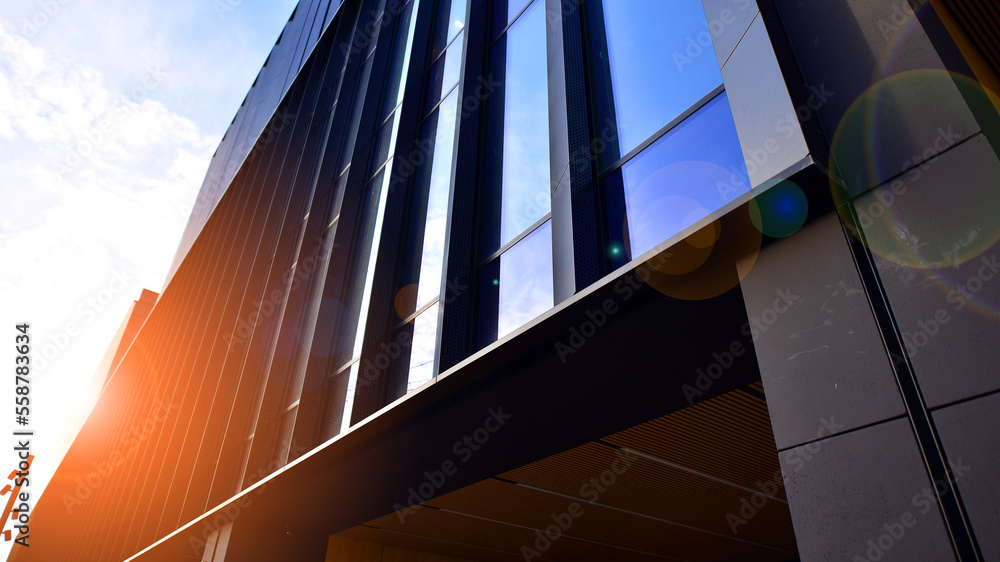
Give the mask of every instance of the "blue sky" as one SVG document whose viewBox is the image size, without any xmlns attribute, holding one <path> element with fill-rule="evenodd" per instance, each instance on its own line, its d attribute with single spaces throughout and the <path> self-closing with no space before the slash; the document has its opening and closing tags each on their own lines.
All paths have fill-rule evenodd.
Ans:
<svg viewBox="0 0 1000 562">
<path fill-rule="evenodd" d="M 36 458 L 30 485 L 35 499 L 55 468 L 47 452 L 54 448 L 69 417 L 86 394 L 87 384 L 130 305 L 145 287 L 159 293 L 211 156 L 295 5 L 295 0 L 179 0 L 155 2 L 139 0 L 31 0 L 0 6 L 0 265 L 0 343 L 0 365 L 11 366 L 0 388 L 0 452 L 0 473 L 13 467 L 13 346 L 16 322 L 31 322 L 32 354 L 31 426 L 35 431 L 32 446 Z M 10 543 L 0 543 L 0 556 L 6 556 Z"/>
</svg>

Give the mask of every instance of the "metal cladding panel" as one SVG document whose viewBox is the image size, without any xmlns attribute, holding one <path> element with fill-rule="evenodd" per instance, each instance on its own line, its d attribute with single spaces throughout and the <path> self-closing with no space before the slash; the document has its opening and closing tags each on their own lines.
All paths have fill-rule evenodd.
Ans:
<svg viewBox="0 0 1000 562">
<path fill-rule="evenodd" d="M 720 67 L 723 67 L 759 11 L 755 0 L 702 0 L 703 6 L 708 23 L 710 35 Z"/>
<path fill-rule="evenodd" d="M 941 434 L 943 444 L 948 457 L 955 462 L 958 487 L 964 499 L 985 560 L 992 560 L 1000 557 L 1000 513 L 996 508 L 995 500 L 1000 494 L 995 473 L 989 470 L 975 470 L 979 467 L 1000 467 L 1000 448 L 983 446 L 996 440 L 996 429 L 1000 423 L 1000 392 L 934 411 L 934 420 Z"/>
<path fill-rule="evenodd" d="M 774 183 L 773 179 L 792 167 L 810 154 L 798 120 L 796 110 L 785 86 L 782 74 L 775 57 L 770 38 L 762 20 L 758 18 L 751 24 L 722 69 L 728 100 L 752 187 L 757 188 Z M 821 84 L 813 95 L 813 103 L 802 111 L 811 113 L 816 107 L 820 107 L 836 94 L 826 92 Z"/>
<path fill-rule="evenodd" d="M 956 145 L 901 178 L 860 197 L 853 203 L 862 216 L 862 229 L 872 254 L 926 403 L 931 409 L 1000 389 L 1000 379 L 995 363 L 1000 294 L 1000 228 L 996 221 L 1000 208 L 997 180 L 1000 175 L 1000 162 L 983 134 Z M 905 241 L 900 240 L 899 232 L 907 232 Z"/>
<path fill-rule="evenodd" d="M 831 437 L 792 450 L 781 457 L 782 472 L 789 475 L 785 485 L 800 555 L 805 560 L 845 560 L 886 556 L 885 560 L 955 560 L 939 510 L 922 493 L 935 487 L 923 469 L 919 450 L 906 420 L 899 419 Z M 891 528 L 899 540 L 888 534 Z M 887 477 L 887 467 L 891 467 L 891 477 Z"/>
<path fill-rule="evenodd" d="M 457 135 L 456 166 L 453 184 L 454 191 L 449 212 L 450 222 L 446 279 L 471 289 L 457 293 L 444 307 L 441 334 L 439 371 L 443 372 L 466 358 L 476 341 L 475 335 L 469 333 L 472 320 L 472 310 L 476 301 L 472 284 L 477 253 L 476 236 L 478 220 L 477 205 L 480 180 L 480 150 L 496 150 L 493 146 L 483 146 L 480 140 L 481 128 L 486 126 L 485 108 L 490 106 L 492 97 L 472 111 L 463 111 Z M 468 41 L 462 89 L 462 99 L 474 98 L 478 77 L 488 75 L 491 64 L 487 47 L 481 39 L 490 33 L 492 17 L 490 6 L 494 3 L 484 0 L 470 0 L 466 30 Z M 493 95 L 502 95 L 500 90 Z"/>
<path fill-rule="evenodd" d="M 862 0 L 845 0 L 826 2 L 805 2 L 773 0 L 805 82 L 813 88 L 825 88 L 832 93 L 816 113 L 831 142 L 831 167 L 838 171 L 849 195 L 855 196 L 887 181 L 906 169 L 910 160 L 919 155 L 940 136 L 940 130 L 951 130 L 965 139 L 978 132 L 980 128 L 908 2 L 869 2 Z M 805 100 L 795 100 L 796 106 L 809 102 Z M 762 16 L 766 12 L 761 1 Z"/>
<path fill-rule="evenodd" d="M 835 214 L 828 214 L 788 239 L 779 241 L 761 250 L 760 255 L 743 263 L 745 276 L 741 285 L 751 326 L 776 441 L 779 451 L 815 440 L 821 418 L 833 417 L 847 430 L 883 421 L 906 413 L 873 317 L 866 300 L 840 221 Z"/>
<path fill-rule="evenodd" d="M 295 17 L 288 22 L 282 32 L 280 43 L 273 48 L 264 67 L 248 93 L 244 104 L 238 111 L 211 163 L 166 279 L 165 286 L 169 283 L 224 194 L 229 188 L 236 173 L 253 149 L 258 138 L 297 74 L 317 44 L 319 36 L 312 38 L 315 20 L 323 22 L 319 27 L 326 28 L 339 11 L 340 2 L 336 0 L 308 0 L 294 10 Z M 324 11 L 320 9 L 327 3 L 330 8 Z"/>
</svg>

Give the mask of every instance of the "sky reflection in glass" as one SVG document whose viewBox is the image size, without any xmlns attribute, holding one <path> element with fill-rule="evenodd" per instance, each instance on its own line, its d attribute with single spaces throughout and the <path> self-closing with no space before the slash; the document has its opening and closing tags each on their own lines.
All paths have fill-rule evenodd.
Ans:
<svg viewBox="0 0 1000 562">
<path fill-rule="evenodd" d="M 723 92 L 623 166 L 630 243 L 633 257 L 637 257 L 749 190 L 749 181 L 727 98 Z"/>
<path fill-rule="evenodd" d="M 416 305 L 418 309 L 439 294 L 443 269 L 444 245 L 447 223 L 447 213 L 453 157 L 456 122 L 458 93 L 455 89 L 442 103 L 438 110 L 428 195 L 428 200 Z"/>
<path fill-rule="evenodd" d="M 447 95 L 457 83 L 460 76 L 463 46 L 461 41 L 455 41 L 447 50 L 433 65 L 428 74 L 428 80 L 425 111 L 429 110 L 434 107 L 443 95 Z"/>
<path fill-rule="evenodd" d="M 516 18 L 519 13 L 523 10 L 530 0 L 508 0 L 508 13 L 507 22 L 508 24 Z"/>
<path fill-rule="evenodd" d="M 503 337 L 549 309 L 553 306 L 553 277 L 551 221 L 548 221 L 501 255 L 499 287 L 499 324 L 498 337 Z"/>
<path fill-rule="evenodd" d="M 621 155 L 625 155 L 722 83 L 718 63 L 713 49 L 701 0 L 603 0 L 603 6 L 608 44 Z M 700 44 L 706 37 L 709 41 L 707 47 Z"/>
<path fill-rule="evenodd" d="M 501 228 L 501 245 L 508 242 L 550 211 L 547 73 L 546 64 L 545 15 L 542 2 L 535 2 L 508 31 L 506 60 Z"/>
<path fill-rule="evenodd" d="M 434 356 L 436 348 L 439 304 L 435 303 L 414 320 L 414 324 L 408 375 L 407 392 L 411 392 L 434 377 Z"/>
<path fill-rule="evenodd" d="M 432 41 L 432 57 L 435 57 L 464 29 L 466 20 L 466 6 L 467 0 L 452 0 L 449 6 L 446 7 L 442 5 L 438 13 L 435 17 L 434 30 Z"/>
<path fill-rule="evenodd" d="M 448 28 L 447 41 L 451 41 L 464 29 L 466 20 L 466 10 L 467 0 L 452 0 Z"/>
</svg>

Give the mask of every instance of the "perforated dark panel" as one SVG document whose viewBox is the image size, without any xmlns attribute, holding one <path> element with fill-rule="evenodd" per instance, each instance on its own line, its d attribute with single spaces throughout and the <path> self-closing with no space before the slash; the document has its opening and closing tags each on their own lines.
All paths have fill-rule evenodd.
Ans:
<svg viewBox="0 0 1000 562">
<path fill-rule="evenodd" d="M 584 12 L 590 8 L 569 0 L 563 0 L 563 37 L 567 116 L 573 225 L 573 237 L 576 291 L 582 290 L 600 278 L 602 271 L 599 249 L 601 245 L 599 238 L 599 216 L 595 191 L 595 183 L 591 147 L 591 114 L 588 87 L 588 67 L 589 55 L 585 42 L 585 34 L 589 24 Z"/>
<path fill-rule="evenodd" d="M 491 62 L 488 58 L 489 41 L 484 39 L 492 33 L 493 3 L 488 0 L 471 0 L 466 29 L 468 43 L 464 71 L 465 80 L 461 85 L 463 97 L 460 113 L 453 200 L 451 210 L 446 279 L 454 285 L 465 289 L 457 291 L 444 302 L 439 363 L 439 371 L 444 371 L 462 360 L 468 355 L 476 340 L 472 330 L 476 287 L 472 279 L 477 252 L 477 237 L 482 229 L 479 223 L 482 219 L 477 211 L 481 188 L 481 150 L 490 150 L 488 146 L 484 148 L 481 139 L 482 131 L 488 124 L 484 114 L 492 103 L 491 98 L 474 103 L 464 101 L 477 99 L 475 94 L 479 77 L 490 75 Z"/>
</svg>

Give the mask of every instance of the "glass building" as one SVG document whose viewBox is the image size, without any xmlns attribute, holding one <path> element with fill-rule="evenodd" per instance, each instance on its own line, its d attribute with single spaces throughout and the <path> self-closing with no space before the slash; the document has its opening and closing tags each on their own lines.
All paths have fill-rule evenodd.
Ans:
<svg viewBox="0 0 1000 562">
<path fill-rule="evenodd" d="M 997 342 L 1000 338 L 1000 142 L 997 10 L 990 2 L 725 0 L 304 0 L 296 7 L 214 156 L 165 287 L 32 514 L 31 547 L 14 547 L 11 561 L 483 560 L 1000 560 Z"/>
</svg>

